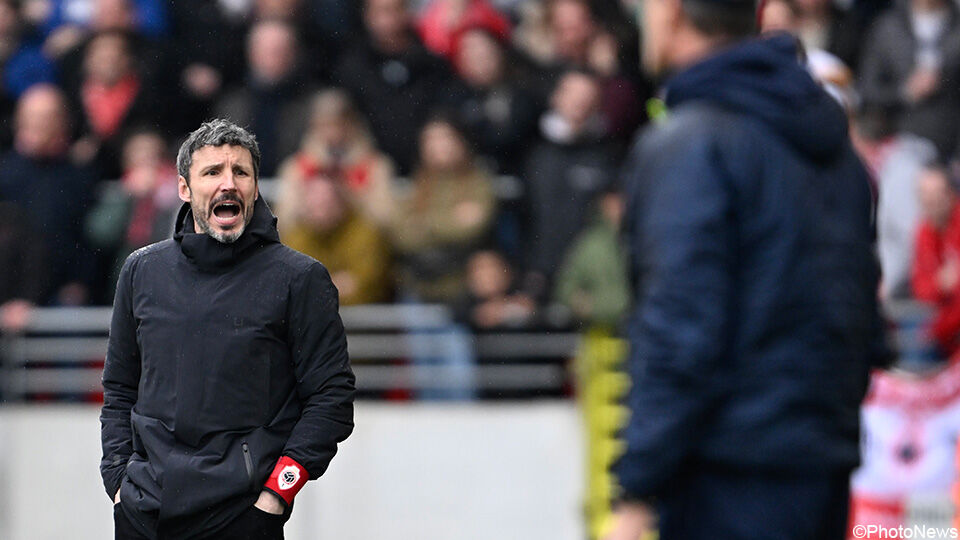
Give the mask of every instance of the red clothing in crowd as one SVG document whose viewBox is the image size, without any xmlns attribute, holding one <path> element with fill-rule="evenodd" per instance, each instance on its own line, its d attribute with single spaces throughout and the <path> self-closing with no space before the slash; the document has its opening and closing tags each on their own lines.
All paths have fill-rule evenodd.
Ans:
<svg viewBox="0 0 960 540">
<path fill-rule="evenodd" d="M 510 33 L 510 21 L 485 0 L 470 0 L 459 17 L 450 11 L 454 8 L 449 1 L 438 0 L 431 3 L 426 9 L 417 24 L 417 29 L 425 46 L 431 51 L 452 61 L 456 50 L 456 40 L 465 30 L 478 27 L 486 30 L 502 41 L 506 41 Z"/>
<path fill-rule="evenodd" d="M 954 258 L 960 266 L 960 204 L 955 204 L 948 223 L 943 230 L 939 230 L 927 220 L 920 224 L 916 237 L 912 284 L 915 297 L 919 300 L 934 304 L 937 308 L 931 328 L 931 333 L 945 353 L 952 355 L 958 348 L 957 338 L 960 333 L 960 280 L 949 291 L 942 291 L 938 283 L 938 273 L 943 265 Z"/>
<path fill-rule="evenodd" d="M 139 78 L 134 75 L 128 75 L 114 85 L 109 87 L 103 84 L 89 81 L 82 86 L 82 100 L 87 118 L 96 135 L 104 139 L 112 137 L 121 125 L 124 118 L 133 105 L 141 86 Z"/>
</svg>

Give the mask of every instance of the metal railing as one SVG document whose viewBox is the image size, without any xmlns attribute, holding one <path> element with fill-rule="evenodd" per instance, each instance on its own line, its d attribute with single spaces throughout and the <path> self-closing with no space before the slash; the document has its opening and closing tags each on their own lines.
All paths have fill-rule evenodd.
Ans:
<svg viewBox="0 0 960 540">
<path fill-rule="evenodd" d="M 79 308 L 38 308 L 32 311 L 29 323 L 22 333 L 0 337 L 0 393 L 6 401 L 19 401 L 36 396 L 97 395 L 101 390 L 100 378 L 106 350 L 111 313 L 109 306 Z M 450 309 L 441 305 L 366 305 L 344 307 L 340 310 L 347 332 L 348 348 L 361 392 L 371 393 L 397 391 L 412 393 L 446 387 L 449 368 L 442 363 L 419 364 L 409 360 L 425 349 L 442 351 L 448 335 L 443 332 L 453 324 Z M 570 382 L 565 360 L 573 356 L 581 338 L 577 333 L 512 332 L 500 334 L 466 335 L 477 361 L 470 366 L 472 391 L 489 394 L 525 392 L 531 394 L 562 395 Z"/>
</svg>

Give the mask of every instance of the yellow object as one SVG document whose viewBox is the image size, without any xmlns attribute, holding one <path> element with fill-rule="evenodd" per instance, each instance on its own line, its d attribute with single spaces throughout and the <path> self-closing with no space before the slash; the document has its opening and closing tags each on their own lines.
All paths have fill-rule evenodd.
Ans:
<svg viewBox="0 0 960 540">
<path fill-rule="evenodd" d="M 610 470 L 613 463 L 624 452 L 624 443 L 616 438 L 629 416 L 629 411 L 620 404 L 629 387 L 629 377 L 623 370 L 628 348 L 624 340 L 614 337 L 608 329 L 594 328 L 585 333 L 574 364 L 577 376 L 579 390 L 578 395 L 585 426 L 586 446 L 587 491 L 584 502 L 589 535 L 593 539 L 599 539 L 610 530 L 612 523 L 611 503 L 616 495 L 616 481 Z M 655 540 L 655 537 L 642 540 Z"/>
</svg>

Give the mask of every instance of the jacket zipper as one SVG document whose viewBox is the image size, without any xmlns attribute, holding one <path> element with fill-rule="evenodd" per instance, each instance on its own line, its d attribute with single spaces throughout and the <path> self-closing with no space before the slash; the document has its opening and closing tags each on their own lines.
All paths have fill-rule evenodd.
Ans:
<svg viewBox="0 0 960 540">
<path fill-rule="evenodd" d="M 252 458 L 250 452 L 248 444 L 244 441 L 241 446 L 242 446 L 242 450 L 245 468 L 247 473 L 249 484 L 253 486 L 254 479 Z"/>
</svg>

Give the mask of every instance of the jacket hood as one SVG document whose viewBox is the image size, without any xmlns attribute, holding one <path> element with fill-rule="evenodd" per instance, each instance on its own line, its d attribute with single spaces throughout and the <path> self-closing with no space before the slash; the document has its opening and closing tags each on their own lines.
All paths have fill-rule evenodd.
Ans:
<svg viewBox="0 0 960 540">
<path fill-rule="evenodd" d="M 253 251 L 268 244 L 280 242 L 277 226 L 277 219 L 261 195 L 255 202 L 251 221 L 238 239 L 230 244 L 223 243 L 204 233 L 196 233 L 193 214 L 189 203 L 184 203 L 177 216 L 177 227 L 174 237 L 186 257 L 200 269 L 209 272 L 228 268 Z"/>
<path fill-rule="evenodd" d="M 839 104 L 814 80 L 800 60 L 796 40 L 790 35 L 778 35 L 773 37 L 746 41 L 710 57 L 677 74 L 666 85 L 666 102 L 669 108 L 685 102 L 700 100 L 711 102 L 729 110 L 759 118 L 782 136 L 801 152 L 816 161 L 828 161 L 841 151 L 847 138 L 847 118 Z"/>
</svg>

